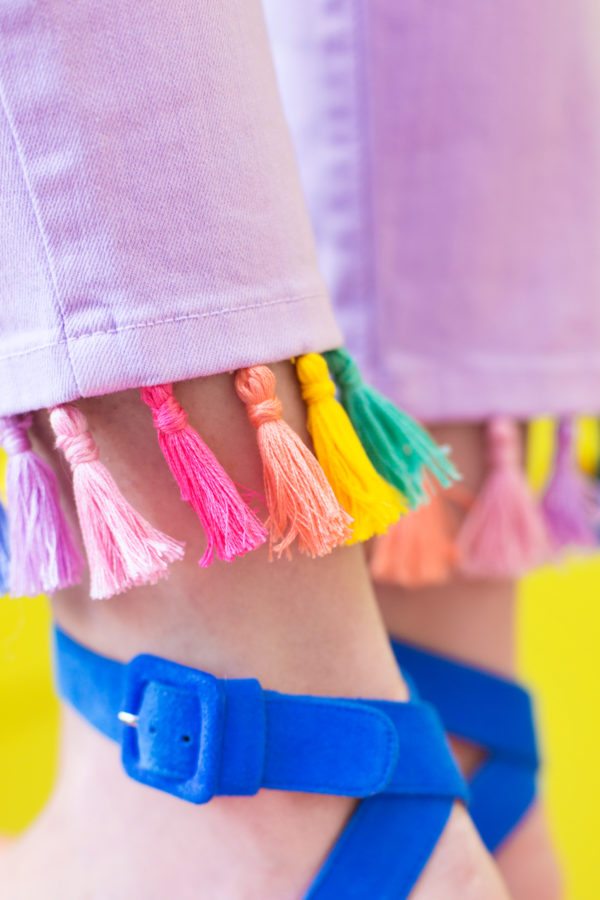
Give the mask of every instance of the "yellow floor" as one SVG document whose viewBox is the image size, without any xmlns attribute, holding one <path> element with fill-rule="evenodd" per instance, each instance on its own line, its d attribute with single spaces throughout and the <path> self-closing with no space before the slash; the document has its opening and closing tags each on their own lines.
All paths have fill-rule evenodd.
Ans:
<svg viewBox="0 0 600 900">
<path fill-rule="evenodd" d="M 530 577 L 523 585 L 520 630 L 522 671 L 537 690 L 546 759 L 544 788 L 548 797 L 554 831 L 568 874 L 569 900 L 598 900 L 600 896 L 600 865 L 597 842 L 600 831 L 600 767 L 597 762 L 600 733 L 598 690 L 600 683 L 599 647 L 600 643 L 600 560 L 571 563 L 560 570 L 545 570 Z M 57 706 L 50 687 L 48 634 L 49 616 L 45 599 L 23 600 L 1 599 L 0 614 L 0 831 L 14 833 L 25 827 L 47 799 L 55 770 L 58 729 Z"/>
</svg>

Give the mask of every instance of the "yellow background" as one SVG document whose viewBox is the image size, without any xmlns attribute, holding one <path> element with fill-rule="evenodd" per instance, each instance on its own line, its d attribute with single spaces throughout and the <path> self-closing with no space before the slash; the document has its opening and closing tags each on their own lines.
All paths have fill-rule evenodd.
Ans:
<svg viewBox="0 0 600 900">
<path fill-rule="evenodd" d="M 542 745 L 546 761 L 542 786 L 548 800 L 553 829 L 566 868 L 569 900 L 600 900 L 600 853 L 597 846 L 600 833 L 600 719 L 600 559 L 573 561 L 559 568 L 543 570 L 525 579 L 521 591 L 519 632 L 521 671 L 537 693 Z M 17 600 L 6 597 L 0 601 L 0 832 L 15 833 L 27 825 L 46 800 L 52 784 L 57 758 L 58 709 L 51 690 L 48 640 L 49 612 L 45 598 Z M 543 480 L 549 454 L 549 423 L 541 422 L 534 429 L 530 467 L 532 478 L 537 485 Z M 587 464 L 596 459 L 595 433 L 588 424 L 583 430 L 582 453 Z"/>
</svg>

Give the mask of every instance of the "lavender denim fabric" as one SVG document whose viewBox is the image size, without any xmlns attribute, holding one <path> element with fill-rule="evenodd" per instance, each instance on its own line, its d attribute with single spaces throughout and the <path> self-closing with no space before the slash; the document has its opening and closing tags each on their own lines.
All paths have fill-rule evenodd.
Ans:
<svg viewBox="0 0 600 900">
<path fill-rule="evenodd" d="M 0 414 L 9 414 L 90 395 L 217 372 L 339 345 L 341 339 L 317 265 L 314 243 L 280 102 L 259 0 L 1 0 L 0 19 Z"/>
<path fill-rule="evenodd" d="M 264 0 L 278 77 L 317 240 L 321 267 L 348 344 L 370 379 L 397 403 L 428 420 L 476 419 L 499 413 L 528 416 L 600 409 L 600 32 L 597 0 L 290 0 Z"/>
</svg>

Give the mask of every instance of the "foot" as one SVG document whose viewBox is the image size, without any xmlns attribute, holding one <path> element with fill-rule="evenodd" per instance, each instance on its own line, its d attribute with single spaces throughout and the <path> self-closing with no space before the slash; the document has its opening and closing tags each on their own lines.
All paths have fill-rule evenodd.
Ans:
<svg viewBox="0 0 600 900">
<path fill-rule="evenodd" d="M 121 771 L 115 746 L 68 713 L 66 722 L 70 742 L 78 741 L 79 753 L 67 760 L 58 789 L 47 810 L 27 834 L 0 856 L 0 882 L 11 900 L 25 900 L 42 895 L 46 900 L 162 900 L 170 895 L 189 900 L 200 898 L 226 900 L 301 900 L 352 811 L 353 802 L 340 798 L 263 791 L 253 798 L 217 798 L 205 807 L 195 807 L 132 782 Z M 457 805 L 412 895 L 410 900 L 509 900 L 491 860 L 485 852 L 464 809 Z"/>
</svg>

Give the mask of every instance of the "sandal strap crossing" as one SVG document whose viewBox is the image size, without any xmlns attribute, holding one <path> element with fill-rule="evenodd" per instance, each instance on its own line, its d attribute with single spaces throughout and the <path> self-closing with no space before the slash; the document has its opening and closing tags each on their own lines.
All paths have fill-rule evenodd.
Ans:
<svg viewBox="0 0 600 900">
<path fill-rule="evenodd" d="M 204 803 L 217 795 L 251 795 L 263 788 L 363 797 L 381 794 L 391 797 L 436 798 L 446 809 L 456 798 L 465 799 L 465 784 L 447 749 L 443 729 L 432 707 L 420 701 L 398 702 L 288 695 L 266 690 L 255 679 L 225 679 L 154 656 L 139 655 L 126 665 L 85 648 L 57 627 L 55 631 L 55 669 L 59 694 L 102 733 L 121 744 L 124 769 L 134 779 L 195 803 Z"/>
<path fill-rule="evenodd" d="M 429 652 L 415 646 L 395 641 L 393 645 L 394 654 L 405 675 L 425 701 L 435 706 L 448 733 L 476 744 L 487 751 L 486 759 L 476 770 L 469 782 L 470 814 L 487 848 L 493 853 L 516 826 L 532 804 L 536 793 L 536 775 L 539 765 L 532 701 L 530 695 L 518 684 L 483 670 L 470 667 L 453 659 Z"/>
</svg>

